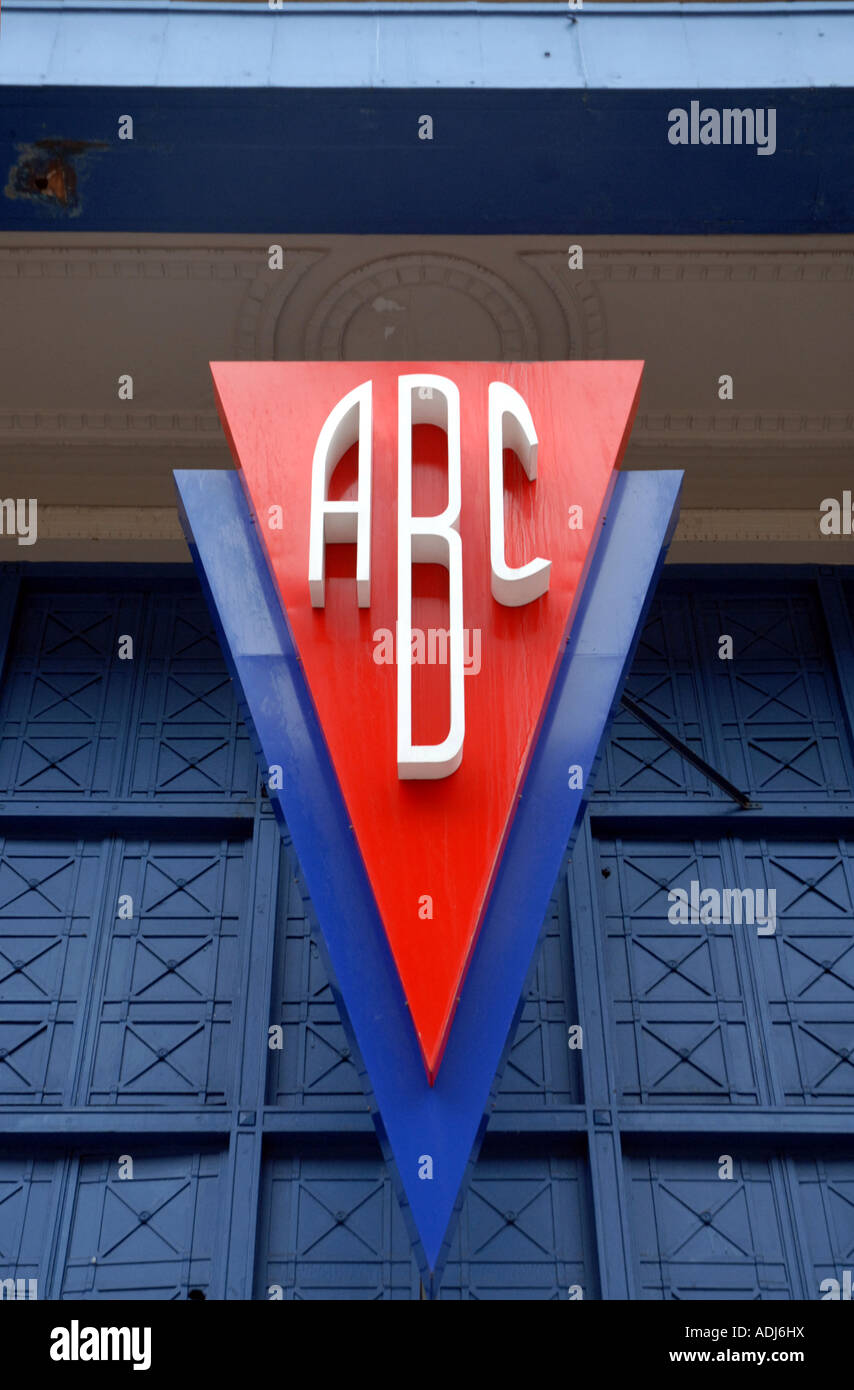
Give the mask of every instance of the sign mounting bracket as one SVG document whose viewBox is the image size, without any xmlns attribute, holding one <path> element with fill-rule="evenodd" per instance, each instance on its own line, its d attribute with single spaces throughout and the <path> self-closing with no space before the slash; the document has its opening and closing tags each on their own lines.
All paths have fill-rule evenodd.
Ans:
<svg viewBox="0 0 854 1390">
<path fill-rule="evenodd" d="M 744 810 L 761 810 L 761 804 L 751 800 L 747 793 L 741 791 L 679 738 L 661 724 L 630 696 L 623 694 L 621 701 L 623 707 L 678 753 L 686 761 L 700 771 L 711 781 L 721 789 Z"/>
</svg>

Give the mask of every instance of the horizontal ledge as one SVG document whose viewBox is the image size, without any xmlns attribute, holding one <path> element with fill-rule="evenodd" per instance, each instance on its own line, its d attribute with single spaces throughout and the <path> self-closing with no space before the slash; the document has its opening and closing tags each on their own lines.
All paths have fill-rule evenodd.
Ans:
<svg viewBox="0 0 854 1390">
<path fill-rule="evenodd" d="M 513 14 L 550 17 L 571 12 L 573 0 L 273 0 L 273 4 L 284 14 L 417 15 L 450 14 L 474 16 Z M 685 14 L 684 5 L 689 4 L 693 12 L 718 15 L 723 11 L 734 17 L 744 14 L 837 13 L 854 10 L 854 0 L 748 0 L 596 0 L 586 9 L 583 0 L 576 0 L 576 12 L 585 9 L 585 16 L 611 17 L 641 13 L 663 14 L 678 17 Z M 272 0 L 4 0 L 9 11 L 33 11 L 47 13 L 92 12 L 233 15 L 244 17 L 269 13 Z"/>
<path fill-rule="evenodd" d="M 219 450 L 226 466 L 230 458 L 216 411 L 158 409 L 121 411 L 114 409 L 88 408 L 79 410 L 20 409 L 0 411 L 0 444 L 9 449 L 43 447 L 64 451 L 85 450 L 88 457 L 95 450 L 176 449 L 212 457 L 211 450 Z M 769 450 L 849 448 L 854 437 L 854 410 L 757 410 L 723 408 L 716 411 L 694 409 L 689 411 L 661 410 L 643 412 L 634 421 L 631 438 L 632 449 L 710 449 Z M 698 266 L 685 251 L 654 258 L 649 251 L 640 261 L 631 251 L 593 251 L 590 256 L 587 277 L 598 282 L 621 280 L 653 283 L 657 271 L 670 269 L 676 259 L 693 274 Z M 22 256 L 24 269 L 50 263 L 50 256 L 68 258 L 66 248 L 0 247 L 0 267 L 10 267 Z M 840 263 L 848 248 L 842 248 L 822 263 L 820 253 L 811 253 L 810 265 L 834 266 L 839 278 L 827 282 L 841 285 L 854 277 L 854 256 L 850 266 Z M 761 276 L 762 253 L 754 253 L 749 263 L 753 276 L 746 283 L 804 284 L 806 280 L 775 280 L 771 256 L 767 281 Z M 133 248 L 135 261 L 148 256 L 161 266 L 168 253 Z M 89 269 L 98 261 L 78 253 L 74 264 Z M 551 252 L 523 252 L 523 258 L 549 257 Z M 731 267 L 737 253 L 730 253 L 724 257 L 724 267 Z M 119 257 L 121 252 L 108 248 L 97 254 Z M 711 280 L 708 287 L 717 289 L 721 281 Z M 663 284 L 674 283 L 663 276 Z M 621 267 L 621 259 L 631 263 Z"/>
<path fill-rule="evenodd" d="M 830 546 L 851 545 L 851 537 L 822 535 L 819 528 L 822 515 L 817 505 L 815 509 L 687 509 L 682 512 L 674 540 L 680 542 L 738 541 L 743 542 L 784 541 L 806 543 L 819 541 Z"/>
<path fill-rule="evenodd" d="M 66 506 L 47 503 L 37 508 L 37 539 L 34 545 L 16 545 L 21 559 L 35 558 L 39 540 L 146 541 L 184 541 L 176 507 L 116 506 Z M 37 480 L 33 485 L 37 492 Z"/>
<path fill-rule="evenodd" d="M 253 1126 L 240 1123 L 237 1112 L 231 1109 L 133 1111 L 122 1108 L 75 1110 L 47 1107 L 42 1110 L 5 1108 L 0 1119 L 0 1136 L 7 1138 L 37 1134 L 42 1139 L 89 1138 L 144 1135 L 162 1137 L 195 1135 L 218 1136 L 226 1140 L 231 1133 L 249 1132 Z M 376 1136 L 373 1120 L 363 1099 L 359 1110 L 313 1111 L 290 1111 L 268 1108 L 259 1114 L 264 1135 L 302 1137 L 308 1140 L 336 1136 Z M 521 1137 L 540 1134 L 576 1134 L 586 1131 L 584 1107 L 538 1112 L 496 1112 L 490 1118 L 488 1134 L 517 1134 Z"/>
<path fill-rule="evenodd" d="M 824 1136 L 844 1137 L 854 1145 L 854 1108 L 838 1109 L 811 1107 L 731 1107 L 722 1105 L 691 1108 L 622 1109 L 618 1112 L 620 1129 L 623 1135 L 666 1135 L 674 1139 L 682 1135 L 698 1137 L 707 1136 L 710 1142 L 715 1142 L 723 1135 L 752 1135 L 772 1143 L 780 1137 L 789 1138 Z"/>
<path fill-rule="evenodd" d="M 753 823 L 756 827 L 773 822 L 783 827 L 803 828 L 804 822 L 833 824 L 846 827 L 854 820 L 854 802 L 842 801 L 835 803 L 826 801 L 779 803 L 761 801 L 761 792 L 746 790 L 760 802 L 757 809 L 745 810 L 729 799 L 722 798 L 700 803 L 683 797 L 668 804 L 651 800 L 593 799 L 589 805 L 589 815 L 594 831 L 607 830 L 615 825 L 636 822 L 640 828 L 650 821 L 660 828 L 671 826 L 689 826 L 693 822 L 728 822 L 727 829 L 734 822 L 741 828 Z"/>
<path fill-rule="evenodd" d="M 178 822 L 192 835 L 194 827 L 204 826 L 208 832 L 214 828 L 232 829 L 237 824 L 248 829 L 256 816 L 256 803 L 218 804 L 201 804 L 194 800 L 180 801 L 167 805 L 156 805 L 127 801 L 62 800 L 59 796 L 50 800 L 26 801 L 10 793 L 0 804 L 0 825 L 7 828 L 11 822 L 49 821 L 61 831 L 68 821 L 68 838 L 77 838 L 77 828 L 82 821 L 89 828 L 99 823 L 108 823 L 113 833 L 121 833 L 122 827 Z"/>
<path fill-rule="evenodd" d="M 19 1136 L 38 1135 L 42 1140 L 71 1138 L 80 1139 L 125 1135 L 146 1135 L 151 1137 L 216 1136 L 226 1139 L 231 1129 L 237 1127 L 235 1112 L 225 1107 L 219 1110 L 185 1110 L 135 1111 L 118 1108 L 85 1110 L 48 1107 L 39 1110 L 4 1107 L 0 1119 L 0 1142 Z"/>
<path fill-rule="evenodd" d="M 854 1143 L 854 1108 L 806 1107 L 738 1107 L 705 1105 L 687 1110 L 683 1107 L 622 1107 L 606 1113 L 623 1135 L 707 1138 L 712 1143 L 724 1135 L 747 1135 L 772 1145 L 782 1138 L 841 1137 Z M 213 1137 L 226 1141 L 231 1133 L 250 1133 L 253 1126 L 240 1123 L 239 1112 L 230 1108 L 135 1110 L 120 1108 L 67 1109 L 47 1107 L 43 1108 L 3 1109 L 0 1142 L 34 1134 L 44 1141 L 110 1138 L 126 1135 L 170 1139 L 190 1136 Z M 328 1136 L 374 1135 L 373 1119 L 366 1109 L 340 1111 L 287 1111 L 268 1108 L 258 1114 L 264 1135 L 310 1139 Z M 488 1135 L 516 1135 L 522 1140 L 533 1135 L 577 1135 L 588 1130 L 585 1107 L 576 1106 L 530 1111 L 493 1112 L 489 1122 Z M 591 1132 L 607 1133 L 610 1127 L 600 1112 Z"/>
<path fill-rule="evenodd" d="M 566 1134 L 577 1134 L 587 1132 L 586 1112 L 583 1106 L 575 1107 L 551 1107 L 541 1110 L 495 1110 L 490 1113 L 487 1132 L 488 1136 L 515 1134 L 521 1137 L 545 1133 Z"/>
<path fill-rule="evenodd" d="M 39 541 L 145 542 L 184 542 L 176 508 L 151 506 L 78 506 L 46 503 L 37 508 L 37 538 L 35 544 L 23 544 L 13 535 L 0 535 L 4 549 L 21 561 L 38 559 Z M 822 535 L 818 527 L 822 517 L 817 501 L 816 509 L 753 509 L 717 508 L 683 509 L 673 543 L 724 542 L 759 543 L 768 542 L 821 543 L 836 558 L 843 547 L 852 547 L 854 540 L 851 536 Z M 37 493 L 37 479 L 32 485 Z"/>
<path fill-rule="evenodd" d="M 60 1107 L 22 1108 L 4 1107 L 0 1116 L 0 1141 L 18 1136 L 37 1135 L 43 1140 L 73 1138 L 77 1139 L 139 1135 L 161 1138 L 192 1135 L 215 1136 L 227 1141 L 231 1133 L 250 1133 L 254 1125 L 241 1123 L 240 1115 L 246 1113 L 224 1106 L 220 1107 L 163 1109 L 139 1111 L 122 1107 L 69 1109 Z M 265 1111 L 262 1116 L 263 1131 L 272 1134 L 299 1134 L 318 1136 L 329 1134 L 374 1134 L 374 1127 L 370 1114 L 365 1111 L 308 1112 Z"/>
<path fill-rule="evenodd" d="M 0 82 L 10 87 L 128 87 L 162 89 L 372 89 L 480 88 L 486 90 L 779 89 L 842 87 L 851 79 L 845 43 L 852 12 L 847 3 L 598 5 L 538 4 L 288 4 L 280 11 L 267 6 L 121 3 L 44 3 L 39 0 L 4 0 Z"/>
</svg>

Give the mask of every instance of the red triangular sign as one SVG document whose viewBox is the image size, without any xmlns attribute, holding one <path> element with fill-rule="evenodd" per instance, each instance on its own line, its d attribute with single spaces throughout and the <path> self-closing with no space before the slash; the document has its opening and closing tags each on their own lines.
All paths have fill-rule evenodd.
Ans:
<svg viewBox="0 0 854 1390">
<path fill-rule="evenodd" d="M 212 363 L 219 408 L 295 642 L 406 996 L 429 1078 L 435 1078 L 498 862 L 619 461 L 629 435 L 640 385 L 641 363 L 354 363 Z M 397 734 L 398 379 L 408 373 L 438 375 L 455 383 L 460 401 L 462 586 L 465 651 L 463 756 L 456 771 L 436 780 L 399 778 Z M 341 399 L 367 381 L 372 383 L 372 486 L 369 607 L 357 607 L 355 544 L 326 544 L 324 607 L 313 607 L 308 586 L 312 463 L 323 424 Z M 536 477 L 529 480 L 515 454 L 504 453 L 504 507 L 507 566 L 522 566 L 537 557 L 551 561 L 548 591 L 524 606 L 506 607 L 492 596 L 490 564 L 488 397 L 491 382 L 505 382 L 519 394 L 529 409 L 538 440 Z M 448 570 L 433 562 L 413 565 L 412 730 L 415 743 L 440 744 L 449 731 Z M 436 516 L 448 505 L 448 438 L 435 424 L 415 424 L 412 434 L 413 515 Z M 337 467 L 327 496 L 338 501 L 356 498 L 356 444 Z M 555 766 L 554 776 L 567 784 L 569 769 Z M 335 845 L 327 847 L 333 873 Z"/>
</svg>

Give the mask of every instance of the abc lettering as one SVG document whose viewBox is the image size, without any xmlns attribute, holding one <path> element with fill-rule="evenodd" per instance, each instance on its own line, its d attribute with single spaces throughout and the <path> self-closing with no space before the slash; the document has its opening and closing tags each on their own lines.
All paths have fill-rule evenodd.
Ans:
<svg viewBox="0 0 854 1390">
<path fill-rule="evenodd" d="M 460 391 L 451 379 L 430 373 L 415 373 L 398 377 L 398 569 L 397 650 L 410 656 L 397 662 L 397 766 L 400 779 L 436 779 L 450 776 L 461 764 L 465 731 L 463 573 L 462 541 L 459 532 L 461 497 Z M 318 436 L 312 464 L 309 560 L 309 588 L 312 607 L 325 606 L 325 548 L 327 543 L 356 542 L 357 606 L 370 607 L 371 555 L 372 381 L 366 381 L 342 398 L 330 412 Z M 551 562 L 539 556 L 516 568 L 507 564 L 504 533 L 503 448 L 514 448 L 530 481 L 536 480 L 538 439 L 528 406 L 518 392 L 504 382 L 491 382 L 488 395 L 490 554 L 491 591 L 497 602 L 514 608 L 530 603 L 549 590 Z M 450 726 L 445 739 L 435 745 L 412 743 L 412 565 L 418 563 L 442 563 L 449 575 L 449 636 Z M 425 517 L 412 515 L 412 427 L 422 422 L 440 426 L 448 438 L 448 503 L 439 516 Z M 330 501 L 327 493 L 335 467 L 347 449 L 358 442 L 358 501 Z"/>
</svg>

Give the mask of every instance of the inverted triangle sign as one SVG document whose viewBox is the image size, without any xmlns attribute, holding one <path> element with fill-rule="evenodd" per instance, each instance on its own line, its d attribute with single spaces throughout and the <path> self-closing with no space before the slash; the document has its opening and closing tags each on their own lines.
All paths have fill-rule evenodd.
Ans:
<svg viewBox="0 0 854 1390">
<path fill-rule="evenodd" d="M 676 522 L 681 474 L 632 472 L 617 477 L 580 590 L 565 650 L 559 653 L 553 687 L 512 812 L 438 1074 L 431 1083 L 376 898 L 268 557 L 263 547 L 265 517 L 251 515 L 243 486 L 235 472 L 193 470 L 175 474 L 183 525 L 263 772 L 281 767 L 281 780 L 268 779 L 269 798 L 299 865 L 305 912 L 325 962 L 350 1045 L 339 1052 L 356 1064 L 429 1296 L 436 1295 L 445 1261 L 455 1259 L 455 1212 L 459 1212 L 520 1014 L 522 993 L 560 866 L 574 840 L 660 566 Z M 528 483 L 514 476 L 508 459 L 508 560 L 517 565 L 531 558 L 530 536 L 513 548 Z M 583 389 L 550 396 L 549 405 L 557 413 L 568 399 L 584 411 L 596 402 L 586 387 L 631 364 L 606 364 L 605 375 L 580 362 L 567 369 Z M 240 431 L 244 446 L 255 441 L 273 456 L 281 454 L 269 414 L 271 395 L 254 396 L 259 418 Z M 353 558 L 331 546 L 328 577 L 353 585 Z M 590 925 L 580 921 L 573 929 L 585 954 L 596 948 L 584 939 Z M 517 643 L 519 682 L 527 679 L 527 648 Z M 270 373 L 265 364 L 226 369 L 237 374 Z M 474 1258 L 460 1224 L 458 1258 Z M 297 1086 L 310 1106 L 313 1081 L 308 1074 Z M 338 364 L 313 365 L 312 376 L 340 372 Z M 277 367 L 267 381 L 275 389 L 288 385 Z M 269 844 L 270 825 L 258 818 L 255 832 Z M 587 1001 L 579 999 L 579 1023 L 584 1024 Z M 288 1063 L 300 1069 L 301 1044 Z M 469 690 L 481 677 L 466 677 Z"/>
<path fill-rule="evenodd" d="M 437 1076 L 509 827 L 523 789 L 524 778 L 634 415 L 641 376 L 641 363 L 358 363 L 229 363 L 212 365 L 219 408 L 329 753 L 395 963 L 429 1081 Z M 462 593 L 467 673 L 464 678 L 465 734 L 460 765 L 450 775 L 429 781 L 400 778 L 397 763 L 397 667 L 398 593 L 399 378 L 426 373 L 453 381 L 460 403 Z M 368 381 L 371 385 L 372 483 L 369 607 L 358 607 L 355 545 L 327 544 L 324 606 L 312 606 L 308 575 L 313 456 L 324 422 L 338 402 Z M 522 566 L 538 556 L 551 562 L 548 590 L 532 602 L 508 608 L 493 597 L 490 566 L 488 393 L 494 381 L 512 386 L 530 410 L 538 438 L 536 477 L 530 479 L 511 450 L 504 452 L 504 515 L 507 565 Z M 412 717 L 415 742 L 439 744 L 449 729 L 448 574 L 439 564 L 413 565 Z M 428 517 L 440 514 L 448 501 L 448 441 L 437 425 L 415 424 L 412 434 L 413 513 Z M 334 473 L 328 496 L 344 501 L 358 497 L 355 444 Z"/>
</svg>

